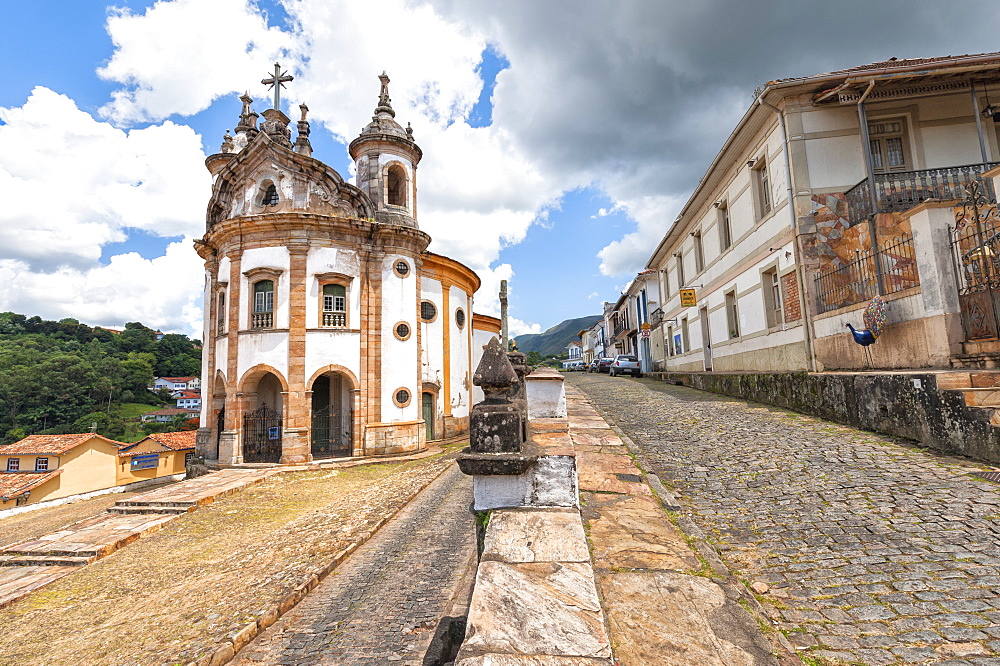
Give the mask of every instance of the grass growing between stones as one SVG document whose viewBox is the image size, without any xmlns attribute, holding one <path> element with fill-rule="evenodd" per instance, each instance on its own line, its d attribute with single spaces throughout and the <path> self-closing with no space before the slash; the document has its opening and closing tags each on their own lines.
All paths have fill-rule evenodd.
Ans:
<svg viewBox="0 0 1000 666">
<path fill-rule="evenodd" d="M 120 551 L 42 589 L 0 612 L 0 663 L 105 664 L 184 663 L 200 656 L 267 610 L 308 577 L 402 506 L 451 462 L 440 455 L 420 460 L 369 465 L 340 470 L 305 471 L 282 474 L 200 509 Z"/>
</svg>

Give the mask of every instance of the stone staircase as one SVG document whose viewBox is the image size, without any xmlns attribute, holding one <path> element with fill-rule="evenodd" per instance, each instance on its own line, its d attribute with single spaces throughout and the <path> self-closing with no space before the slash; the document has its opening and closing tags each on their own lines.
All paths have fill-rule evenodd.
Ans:
<svg viewBox="0 0 1000 666">
<path fill-rule="evenodd" d="M 990 424 L 995 427 L 1000 427 L 1000 371 L 980 371 L 939 373 L 936 378 L 938 391 L 955 391 L 961 393 L 966 406 L 990 411 Z"/>
<path fill-rule="evenodd" d="M 108 513 L 133 515 L 138 514 L 177 515 L 192 512 L 198 508 L 197 502 L 167 502 L 120 500 L 113 506 L 107 509 Z"/>
<path fill-rule="evenodd" d="M 958 369 L 983 369 L 987 370 L 1000 368 L 1000 340 L 982 340 L 980 341 L 971 341 L 962 343 L 963 351 L 950 359 L 951 367 Z"/>
</svg>

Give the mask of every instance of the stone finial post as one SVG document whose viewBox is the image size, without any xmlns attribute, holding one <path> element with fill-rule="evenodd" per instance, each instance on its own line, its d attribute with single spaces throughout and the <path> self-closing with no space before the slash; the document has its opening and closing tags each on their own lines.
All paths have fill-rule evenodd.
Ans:
<svg viewBox="0 0 1000 666">
<path fill-rule="evenodd" d="M 504 352 L 508 350 L 509 341 L 508 332 L 508 314 L 507 309 L 508 305 L 507 288 L 507 281 L 501 279 L 499 296 L 501 315 L 501 340 Z"/>
<path fill-rule="evenodd" d="M 527 441 L 527 427 L 528 419 L 527 396 L 525 378 L 530 369 L 527 363 L 527 355 L 521 352 L 513 351 L 506 354 L 517 376 L 517 381 L 510 389 L 508 393 L 509 398 L 522 415 L 522 439 Z"/>
<path fill-rule="evenodd" d="M 485 348 L 483 356 L 473 378 L 473 383 L 483 390 L 486 399 L 473 407 L 470 419 L 470 448 L 473 453 L 516 453 L 521 451 L 524 429 L 521 409 L 510 400 L 511 387 L 518 383 L 518 375 L 497 338 L 493 338 Z"/>
</svg>

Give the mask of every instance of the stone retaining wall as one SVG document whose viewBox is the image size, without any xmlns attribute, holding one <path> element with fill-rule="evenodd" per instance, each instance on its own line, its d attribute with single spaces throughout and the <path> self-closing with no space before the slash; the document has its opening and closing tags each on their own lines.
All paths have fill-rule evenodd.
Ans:
<svg viewBox="0 0 1000 666">
<path fill-rule="evenodd" d="M 690 373 L 663 372 L 649 374 L 654 378 L 703 390 L 773 405 L 885 434 L 916 440 L 928 447 L 947 453 L 967 456 L 1000 464 L 1000 429 L 989 424 L 993 410 L 967 406 L 962 391 L 937 389 L 937 373 L 809 373 L 801 372 L 779 373 Z"/>
</svg>

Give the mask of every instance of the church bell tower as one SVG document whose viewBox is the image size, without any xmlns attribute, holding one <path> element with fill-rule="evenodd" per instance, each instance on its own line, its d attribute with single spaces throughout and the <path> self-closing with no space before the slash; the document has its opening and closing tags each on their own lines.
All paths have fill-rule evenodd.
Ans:
<svg viewBox="0 0 1000 666">
<path fill-rule="evenodd" d="M 381 88 L 377 107 L 371 121 L 349 145 L 349 152 L 356 165 L 357 175 L 357 186 L 369 196 L 376 208 L 376 221 L 383 223 L 417 227 L 417 196 L 416 173 L 422 152 L 414 140 L 412 128 L 408 125 L 405 129 L 395 121 L 395 115 L 388 92 L 389 78 L 384 71 L 379 77 Z"/>
</svg>

